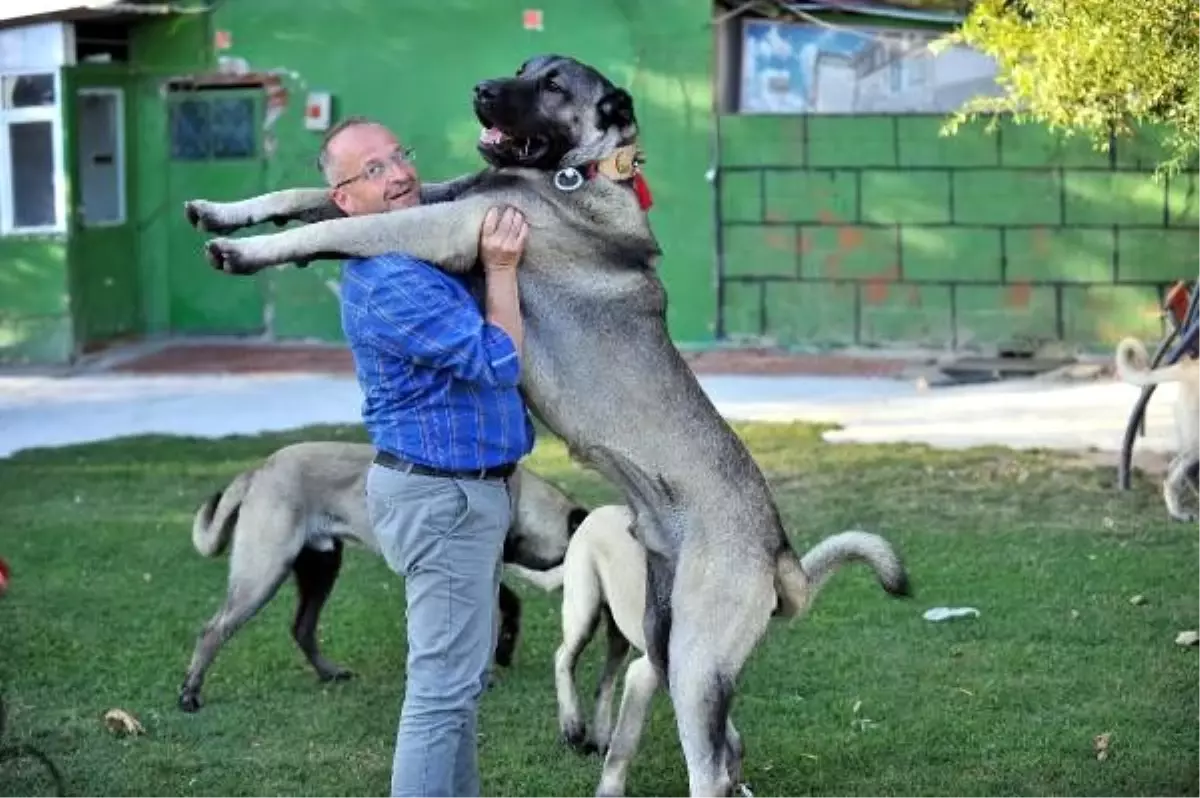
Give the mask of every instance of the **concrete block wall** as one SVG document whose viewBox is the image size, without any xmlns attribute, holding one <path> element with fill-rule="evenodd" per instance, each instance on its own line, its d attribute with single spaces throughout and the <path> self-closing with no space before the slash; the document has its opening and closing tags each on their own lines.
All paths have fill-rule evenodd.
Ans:
<svg viewBox="0 0 1200 798">
<path fill-rule="evenodd" d="M 1168 180 L 1153 179 L 1158 140 L 1148 132 L 1103 154 L 1079 138 L 1062 140 L 1038 126 L 1005 123 L 993 134 L 971 127 L 952 137 L 939 137 L 940 116 L 725 116 L 721 117 L 719 331 L 726 339 L 766 339 L 791 346 L 916 346 L 987 352 L 1009 349 L 1030 351 L 1055 341 L 1075 350 L 1102 350 L 1126 333 L 1153 340 L 1161 336 L 1160 294 L 1172 281 L 1197 277 L 1198 210 L 1196 170 Z"/>
</svg>

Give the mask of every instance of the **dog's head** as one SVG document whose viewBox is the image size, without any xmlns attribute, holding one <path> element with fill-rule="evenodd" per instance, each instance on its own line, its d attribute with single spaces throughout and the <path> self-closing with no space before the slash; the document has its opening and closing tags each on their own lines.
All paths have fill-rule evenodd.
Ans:
<svg viewBox="0 0 1200 798">
<path fill-rule="evenodd" d="M 486 161 L 496 167 L 526 167 L 550 171 L 601 160 L 636 139 L 638 130 L 632 97 L 627 91 L 617 87 L 597 70 L 569 57 L 556 55 L 540 55 L 526 61 L 513 77 L 488 80 L 479 83 L 474 89 L 474 110 L 483 127 L 478 146 L 479 151 Z"/>
</svg>

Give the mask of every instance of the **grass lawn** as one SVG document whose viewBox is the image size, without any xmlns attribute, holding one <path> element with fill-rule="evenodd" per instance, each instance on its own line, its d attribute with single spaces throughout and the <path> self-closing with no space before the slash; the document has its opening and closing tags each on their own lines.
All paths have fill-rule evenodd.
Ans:
<svg viewBox="0 0 1200 798">
<path fill-rule="evenodd" d="M 1017 454 L 997 449 L 942 453 L 915 446 L 825 446 L 815 425 L 746 424 L 737 427 L 770 479 L 788 529 L 803 549 L 825 534 L 857 525 L 889 536 L 907 558 L 917 596 L 892 600 L 857 566 L 835 576 L 806 620 L 774 626 L 745 669 L 733 712 L 747 743 L 746 778 L 758 795 L 1196 795 L 1199 789 L 1197 650 L 1173 644 L 1178 631 L 1198 627 L 1198 529 L 1166 520 L 1156 481 L 1138 475 L 1132 494 L 1114 491 L 1114 468 L 1080 468 L 1050 454 Z M 176 693 L 198 631 L 224 596 L 226 562 L 203 560 L 190 546 L 190 523 L 197 504 L 236 473 L 284 443 L 307 439 L 362 439 L 358 428 L 320 427 L 289 434 L 213 441 L 147 438 L 23 454 L 0 463 L 0 553 L 13 568 L 9 594 L 0 600 L 0 686 L 10 714 L 3 744 L 33 743 L 55 759 L 76 795 L 384 795 L 387 791 L 404 664 L 402 584 L 380 561 L 351 549 L 321 624 L 325 654 L 359 674 L 350 683 L 320 685 L 289 637 L 295 590 L 290 585 L 227 645 L 209 673 L 202 712 L 188 716 L 175 708 Z M 575 755 L 557 741 L 551 661 L 558 637 L 557 599 L 514 582 L 526 601 L 525 632 L 516 663 L 483 699 L 481 766 L 486 795 L 591 795 L 600 761 Z M 669 703 L 661 693 L 628 782 L 631 795 L 683 795 L 688 786 Z M 560 443 L 544 437 L 529 464 L 589 503 L 616 498 L 608 485 L 569 462 Z M 51 785 L 31 764 L 0 761 L 0 792 L 6 795 L 46 794 Z M 106 732 L 100 716 L 114 706 L 136 714 L 147 735 L 121 739 Z M 978 619 L 931 624 L 920 613 L 936 605 L 978 607 Z M 594 642 L 579 675 L 587 699 L 604 647 Z M 1111 733 L 1110 757 L 1098 762 L 1092 738 Z"/>
</svg>

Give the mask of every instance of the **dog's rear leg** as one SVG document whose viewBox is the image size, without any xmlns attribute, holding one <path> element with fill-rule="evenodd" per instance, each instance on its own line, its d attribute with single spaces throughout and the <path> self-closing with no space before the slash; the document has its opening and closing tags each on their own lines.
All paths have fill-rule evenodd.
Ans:
<svg viewBox="0 0 1200 798">
<path fill-rule="evenodd" d="M 1183 453 L 1176 456 L 1170 464 L 1167 475 L 1163 483 L 1163 495 L 1168 512 L 1171 518 L 1179 521 L 1194 522 L 1197 517 L 1195 511 L 1186 508 L 1185 504 L 1189 496 L 1189 471 L 1195 467 L 1198 459 L 1195 453 Z"/>
<path fill-rule="evenodd" d="M 564 740 L 572 747 L 583 752 L 587 750 L 586 726 L 579 703 L 575 680 L 575 673 L 579 658 L 595 633 L 602 607 L 599 580 L 593 568 L 579 569 L 578 575 L 564 581 L 562 609 L 562 642 L 555 654 L 554 663 L 560 732 Z"/>
<path fill-rule="evenodd" d="M 494 657 L 496 664 L 506 668 L 511 666 L 513 657 L 520 633 L 521 616 L 522 608 L 520 598 L 512 588 L 500 582 L 498 602 L 500 616 L 498 637 Z"/>
<path fill-rule="evenodd" d="M 614 695 L 617 675 L 630 648 L 630 643 L 621 632 L 608 608 L 604 608 L 603 614 L 606 622 L 607 644 L 607 654 L 603 670 L 597 685 L 595 709 L 589 743 L 601 754 L 605 753 L 609 745 L 612 728 L 612 703 Z"/>
<path fill-rule="evenodd" d="M 659 684 L 656 668 L 647 656 L 641 656 L 631 662 L 626 670 L 623 694 L 617 721 L 605 759 L 596 796 L 624 796 L 629 766 L 639 744 L 652 698 Z"/>
<path fill-rule="evenodd" d="M 771 566 L 732 568 L 714 572 L 703 567 L 708 555 L 686 551 L 682 552 L 674 588 L 675 608 L 670 640 L 670 693 L 689 775 L 691 796 L 726 796 L 734 787 L 732 768 L 740 770 L 740 738 L 734 729 L 734 740 L 730 740 L 730 713 L 736 682 L 746 660 L 766 629 L 776 602 L 774 579 Z"/>
<path fill-rule="evenodd" d="M 352 672 L 325 659 L 320 653 L 316 633 L 321 610 L 331 592 L 340 570 L 343 543 L 339 540 L 333 540 L 334 549 L 327 551 L 321 551 L 305 546 L 300 552 L 292 566 L 298 591 L 298 605 L 292 629 L 294 639 L 322 681 L 351 679 Z"/>
<path fill-rule="evenodd" d="M 190 665 L 179 695 L 179 706 L 183 711 L 194 712 L 202 706 L 200 693 L 205 675 L 221 646 L 247 621 L 269 602 L 287 576 L 288 566 L 282 563 L 274 573 L 265 574 L 263 578 L 247 578 L 231 572 L 230 588 L 224 605 L 207 623 L 198 638 Z"/>
</svg>

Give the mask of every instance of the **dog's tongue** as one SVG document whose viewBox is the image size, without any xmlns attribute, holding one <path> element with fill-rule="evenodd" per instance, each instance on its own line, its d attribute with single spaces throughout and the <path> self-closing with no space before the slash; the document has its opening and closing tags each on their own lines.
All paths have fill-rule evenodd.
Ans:
<svg viewBox="0 0 1200 798">
<path fill-rule="evenodd" d="M 496 127 L 481 129 L 480 142 L 493 145 L 497 144 L 505 138 L 504 134 Z"/>
</svg>

